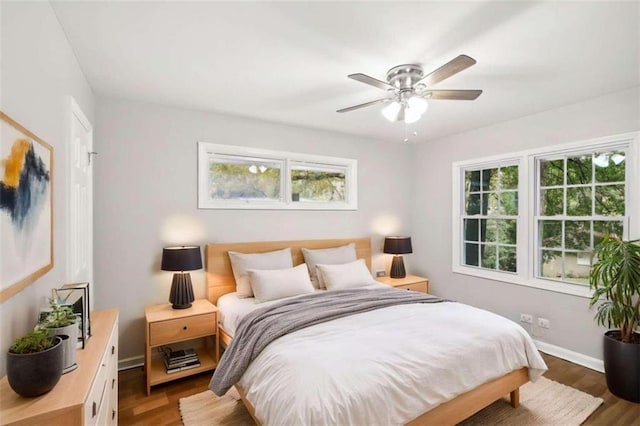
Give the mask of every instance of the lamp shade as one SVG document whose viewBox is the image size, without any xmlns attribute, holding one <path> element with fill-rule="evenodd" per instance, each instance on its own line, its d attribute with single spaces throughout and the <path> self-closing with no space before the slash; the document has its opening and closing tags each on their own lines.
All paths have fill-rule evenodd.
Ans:
<svg viewBox="0 0 640 426">
<path fill-rule="evenodd" d="M 405 254 L 412 253 L 412 248 L 411 237 L 391 236 L 393 237 L 386 237 L 384 244 L 383 252 L 389 254 Z"/>
<path fill-rule="evenodd" d="M 168 247 L 163 249 L 161 269 L 167 271 L 190 271 L 200 269 L 202 268 L 202 261 L 200 247 L 198 246 L 179 246 L 177 247 Z"/>
</svg>

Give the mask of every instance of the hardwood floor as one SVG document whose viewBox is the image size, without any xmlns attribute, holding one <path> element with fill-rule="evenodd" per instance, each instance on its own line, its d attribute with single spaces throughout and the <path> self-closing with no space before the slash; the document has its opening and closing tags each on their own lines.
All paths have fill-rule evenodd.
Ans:
<svg viewBox="0 0 640 426">
<path fill-rule="evenodd" d="M 149 398 L 146 395 L 143 371 L 141 367 L 119 373 L 119 425 L 182 425 L 177 403 L 179 399 L 206 390 L 212 373 L 204 373 L 154 387 Z M 640 404 L 636 404 L 617 398 L 608 391 L 603 374 L 548 355 L 542 354 L 549 368 L 545 377 L 604 399 L 604 404 L 586 421 L 584 425 L 621 426 L 640 426 Z"/>
</svg>

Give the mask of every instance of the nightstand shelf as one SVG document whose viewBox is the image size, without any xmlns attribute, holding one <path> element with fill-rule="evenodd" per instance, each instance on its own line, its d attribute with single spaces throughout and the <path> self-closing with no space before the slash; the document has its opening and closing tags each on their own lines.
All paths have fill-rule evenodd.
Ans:
<svg viewBox="0 0 640 426">
<path fill-rule="evenodd" d="M 377 281 L 396 288 L 427 293 L 429 293 L 429 280 L 423 277 L 412 275 L 406 275 L 406 277 L 402 278 L 378 277 Z"/>
<path fill-rule="evenodd" d="M 215 369 L 217 365 L 215 354 L 212 354 L 209 349 L 200 348 L 196 349 L 201 365 L 197 367 L 186 370 L 171 373 L 167 373 L 162 359 L 152 359 L 150 374 L 149 386 L 153 386 L 201 372 Z"/>
<path fill-rule="evenodd" d="M 170 304 L 149 306 L 145 310 L 146 328 L 145 370 L 147 394 L 149 395 L 152 386 L 206 371 L 213 370 L 217 365 L 219 357 L 219 348 L 217 322 L 217 308 L 207 300 L 203 299 L 194 301 L 192 307 L 185 309 L 172 309 Z M 156 348 L 173 344 L 198 340 L 202 342 L 203 347 L 195 347 L 201 366 L 171 373 L 167 373 L 162 356 L 156 356 Z"/>
</svg>

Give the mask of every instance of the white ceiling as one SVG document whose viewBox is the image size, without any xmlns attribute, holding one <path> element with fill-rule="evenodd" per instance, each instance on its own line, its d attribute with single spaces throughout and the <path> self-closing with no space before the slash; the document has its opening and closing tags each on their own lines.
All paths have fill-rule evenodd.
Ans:
<svg viewBox="0 0 640 426">
<path fill-rule="evenodd" d="M 74 2 L 54 0 L 52 5 L 92 88 L 99 94 L 192 109 L 229 113 L 265 120 L 348 133 L 390 141 L 403 141 L 406 125 L 385 121 L 378 105 L 338 115 L 337 109 L 384 97 L 386 92 L 347 78 L 348 74 L 359 72 L 384 80 L 387 69 L 402 63 L 421 63 L 427 73 L 462 53 L 477 59 L 478 64 L 438 84 L 435 88 L 484 89 L 484 93 L 475 101 L 431 100 L 429 109 L 418 123 L 408 126 L 408 132 L 418 131 L 417 142 L 477 128 L 640 85 L 640 2 L 627 2 L 303 2 Z"/>
</svg>

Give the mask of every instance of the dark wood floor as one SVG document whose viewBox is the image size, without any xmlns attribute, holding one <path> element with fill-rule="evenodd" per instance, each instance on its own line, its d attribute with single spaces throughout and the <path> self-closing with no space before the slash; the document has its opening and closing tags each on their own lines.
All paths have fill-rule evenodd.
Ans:
<svg viewBox="0 0 640 426">
<path fill-rule="evenodd" d="M 143 372 L 141 368 L 119 372 L 119 425 L 181 425 L 178 403 L 178 399 L 206 390 L 212 373 L 204 373 L 154 387 L 149 397 L 146 396 Z M 544 377 L 548 378 L 604 399 L 604 404 L 587 420 L 586 425 L 621 426 L 640 426 L 640 404 L 635 404 L 615 397 L 608 391 L 603 374 L 551 356 L 542 354 L 549 368 Z"/>
</svg>

